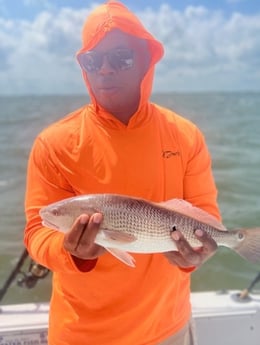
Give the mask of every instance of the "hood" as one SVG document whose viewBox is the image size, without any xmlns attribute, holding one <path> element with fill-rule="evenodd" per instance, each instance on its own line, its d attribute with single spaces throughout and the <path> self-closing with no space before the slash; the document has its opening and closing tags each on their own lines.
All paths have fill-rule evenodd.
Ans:
<svg viewBox="0 0 260 345">
<path fill-rule="evenodd" d="M 141 94 L 139 108 L 148 101 L 151 93 L 154 74 L 154 66 L 162 57 L 164 52 L 162 44 L 153 37 L 145 28 L 138 18 L 123 4 L 117 1 L 109 1 L 99 6 L 95 10 L 91 12 L 83 26 L 82 39 L 82 48 L 77 52 L 77 56 L 80 54 L 92 49 L 98 44 L 107 33 L 115 29 L 118 29 L 128 34 L 138 38 L 147 40 L 150 57 L 150 65 L 145 76 L 144 77 L 141 86 Z M 96 108 L 99 108 L 89 85 L 86 73 L 82 71 L 84 79 L 90 95 L 91 101 Z"/>
</svg>

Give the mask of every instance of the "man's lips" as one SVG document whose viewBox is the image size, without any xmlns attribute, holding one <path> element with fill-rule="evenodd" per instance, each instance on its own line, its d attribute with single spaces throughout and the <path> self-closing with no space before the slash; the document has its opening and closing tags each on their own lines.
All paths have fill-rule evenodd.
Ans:
<svg viewBox="0 0 260 345">
<path fill-rule="evenodd" d="M 109 84 L 111 85 L 106 84 L 108 85 L 102 84 L 104 85 L 100 85 L 99 88 L 99 89 L 106 90 L 115 89 L 119 87 L 115 85 L 113 85 Z"/>
<path fill-rule="evenodd" d="M 119 87 L 113 85 L 107 86 L 107 85 L 105 86 L 100 86 L 99 88 L 100 92 L 108 93 L 112 93 L 117 91 L 119 88 Z"/>
</svg>

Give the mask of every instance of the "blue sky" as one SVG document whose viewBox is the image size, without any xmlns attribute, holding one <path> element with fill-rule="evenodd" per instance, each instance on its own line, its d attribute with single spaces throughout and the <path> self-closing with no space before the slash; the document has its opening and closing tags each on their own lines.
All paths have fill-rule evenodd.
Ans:
<svg viewBox="0 0 260 345">
<path fill-rule="evenodd" d="M 147 7 L 158 9 L 163 4 L 167 3 L 177 10 L 183 10 L 188 6 L 204 6 L 211 10 L 220 10 L 228 14 L 237 11 L 246 14 L 253 14 L 258 11 L 259 13 L 260 4 L 260 0 L 220 0 L 216 1 L 212 0 L 166 0 L 132 1 L 128 0 L 123 2 L 132 10 L 137 11 Z M 94 2 L 85 0 L 57 0 L 53 1 L 37 0 L 0 0 L 0 7 L 1 15 L 7 18 L 22 18 L 31 19 L 36 16 L 38 12 L 44 9 L 67 7 L 78 9 L 85 8 Z"/>
<path fill-rule="evenodd" d="M 217 1 L 195 0 L 157 0 L 141 1 L 124 1 L 126 5 L 137 14 L 147 28 L 165 45 L 165 56 L 157 66 L 154 91 L 204 91 L 260 90 L 260 0 L 221 0 Z M 85 92 L 84 84 L 81 79 L 81 74 L 75 60 L 75 53 L 81 46 L 80 38 L 82 25 L 89 11 L 100 2 L 85 0 L 0 0 L 0 94 L 61 93 L 81 93 Z"/>
</svg>

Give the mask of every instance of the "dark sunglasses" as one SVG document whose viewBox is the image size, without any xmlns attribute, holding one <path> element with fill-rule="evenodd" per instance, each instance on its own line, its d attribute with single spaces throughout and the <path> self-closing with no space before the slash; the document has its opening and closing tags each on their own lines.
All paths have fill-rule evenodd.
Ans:
<svg viewBox="0 0 260 345">
<path fill-rule="evenodd" d="M 86 72 L 91 73 L 100 70 L 104 60 L 104 56 L 106 56 L 109 63 L 113 69 L 118 70 L 127 70 L 132 68 L 134 64 L 134 53 L 132 49 L 124 48 L 115 48 L 103 53 L 98 52 L 94 50 L 91 50 L 78 56 L 78 59 L 81 66 Z"/>
</svg>

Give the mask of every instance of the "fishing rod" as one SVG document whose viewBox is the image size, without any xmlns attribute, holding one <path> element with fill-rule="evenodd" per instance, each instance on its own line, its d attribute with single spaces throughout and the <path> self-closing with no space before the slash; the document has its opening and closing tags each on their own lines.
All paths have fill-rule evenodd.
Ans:
<svg viewBox="0 0 260 345">
<path fill-rule="evenodd" d="M 260 271 L 257 275 L 247 288 L 240 292 L 239 295 L 239 299 L 244 299 L 248 298 L 249 294 L 253 289 L 255 285 L 259 282 L 260 282 Z"/>
<path fill-rule="evenodd" d="M 16 265 L 6 280 L 3 286 L 0 290 L 0 303 L 8 290 L 13 281 L 15 280 L 18 275 L 22 275 L 22 277 L 18 279 L 17 284 L 21 287 L 25 287 L 29 289 L 34 287 L 39 279 L 43 279 L 44 278 L 48 275 L 49 271 L 47 268 L 35 262 L 31 259 L 29 267 L 27 272 L 22 271 L 22 268 L 25 262 L 29 255 L 27 249 L 24 249 Z"/>
</svg>

